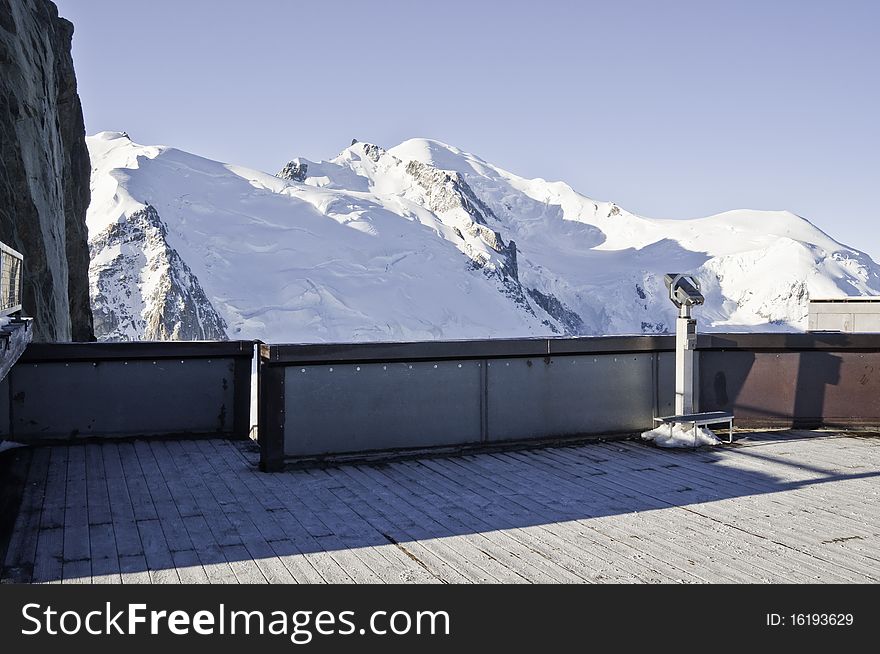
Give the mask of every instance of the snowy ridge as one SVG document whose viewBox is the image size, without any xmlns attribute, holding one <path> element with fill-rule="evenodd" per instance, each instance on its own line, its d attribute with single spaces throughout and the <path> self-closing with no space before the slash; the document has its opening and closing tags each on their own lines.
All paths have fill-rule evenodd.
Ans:
<svg viewBox="0 0 880 654">
<path fill-rule="evenodd" d="M 291 160 L 277 176 L 205 159 L 173 148 L 136 145 L 125 134 L 106 132 L 87 138 L 92 160 L 92 202 L 88 216 L 92 257 L 92 296 L 99 339 L 252 337 L 277 342 L 452 339 L 581 334 L 666 333 L 674 319 L 674 309 L 666 298 L 662 274 L 672 270 L 697 274 L 708 298 L 699 313 L 702 330 L 793 330 L 805 327 L 807 297 L 880 294 L 880 268 L 867 255 L 842 245 L 805 220 L 788 212 L 733 211 L 697 220 L 653 220 L 631 214 L 613 203 L 593 201 L 560 182 L 521 178 L 448 145 L 416 138 L 388 150 L 356 141 L 330 161 Z"/>
</svg>

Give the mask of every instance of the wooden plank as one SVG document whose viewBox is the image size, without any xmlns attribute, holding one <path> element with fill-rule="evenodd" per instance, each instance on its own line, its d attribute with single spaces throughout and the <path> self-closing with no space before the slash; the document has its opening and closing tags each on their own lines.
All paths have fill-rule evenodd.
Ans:
<svg viewBox="0 0 880 654">
<path fill-rule="evenodd" d="M 622 571 L 619 565 L 609 570 L 608 561 L 592 557 L 587 560 L 572 551 L 572 543 L 585 538 L 585 534 L 564 523 L 549 522 L 548 507 L 529 499 L 532 489 L 523 484 L 521 475 L 508 476 L 496 468 L 488 474 L 474 462 L 458 457 L 435 462 L 439 467 L 447 472 L 446 476 L 451 482 L 460 477 L 468 478 L 475 488 L 480 489 L 490 503 L 489 511 L 493 512 L 494 519 L 501 520 L 511 527 L 511 533 L 536 555 L 530 558 L 546 558 L 559 567 L 572 573 L 576 578 L 565 578 L 564 581 L 581 583 L 600 580 L 599 575 L 613 574 L 628 580 L 633 576 Z M 608 560 L 607 548 L 601 545 L 593 537 L 588 539 L 591 543 L 589 551 L 602 550 Z M 610 557 L 613 562 L 616 557 Z"/>
<path fill-rule="evenodd" d="M 50 458 L 46 481 L 46 492 L 44 496 L 40 525 L 41 529 L 60 528 L 64 527 L 64 519 L 67 469 L 67 447 L 62 446 L 50 447 Z"/>
<path fill-rule="evenodd" d="M 109 523 L 89 525 L 91 555 L 92 575 L 93 583 L 121 583 L 120 566 L 116 546 L 116 539 L 113 525 Z"/>
<path fill-rule="evenodd" d="M 448 583 L 468 583 L 481 580 L 481 576 L 470 576 L 461 570 L 462 566 L 458 559 L 458 555 L 431 531 L 431 521 L 417 519 L 411 507 L 405 505 L 384 486 L 377 484 L 363 473 L 360 466 L 342 466 L 339 471 L 348 478 L 350 491 L 368 499 L 363 501 L 374 513 L 371 521 L 408 556 L 413 556 L 426 567 L 431 574 Z"/>
<path fill-rule="evenodd" d="M 92 580 L 91 574 L 91 562 L 88 558 L 84 560 L 64 561 L 62 569 L 62 583 L 67 584 L 90 584 Z"/>
<path fill-rule="evenodd" d="M 580 577 L 574 576 L 568 571 L 557 566 L 545 563 L 535 550 L 514 537 L 505 529 L 509 524 L 489 517 L 495 500 L 475 491 L 475 487 L 467 478 L 459 477 L 453 480 L 446 476 L 448 470 L 439 462 L 428 459 L 419 463 L 402 462 L 402 467 L 411 473 L 411 478 L 422 487 L 434 491 L 440 496 L 453 498 L 458 504 L 457 515 L 461 516 L 463 524 L 484 536 L 492 545 L 493 555 L 526 580 L 537 583 L 553 583 L 583 581 Z"/>
<path fill-rule="evenodd" d="M 870 439 L 840 437 L 751 443 L 745 446 L 677 452 L 622 442 L 271 474 L 257 473 L 247 453 L 227 441 L 108 443 L 35 448 L 3 574 L 5 580 L 124 582 L 266 583 L 319 582 L 629 581 L 844 582 L 880 580 L 880 445 Z"/>
<path fill-rule="evenodd" d="M 120 574 L 123 584 L 149 584 L 153 581 L 148 571 L 147 563 L 143 555 L 124 556 L 120 555 L 119 559 L 120 569 Z"/>
<path fill-rule="evenodd" d="M 137 525 L 144 551 L 144 556 L 149 572 L 151 583 L 179 583 L 180 579 L 176 570 L 173 557 L 163 534 L 160 521 L 156 519 L 150 520 L 138 520 Z"/>
<path fill-rule="evenodd" d="M 740 562 L 737 557 L 730 557 L 721 564 L 716 564 L 713 558 L 707 554 L 702 557 L 703 565 L 711 568 L 716 565 L 724 566 L 727 574 L 734 574 L 738 568 L 740 575 L 753 575 L 756 569 L 765 571 L 772 578 L 812 580 L 810 576 L 802 571 L 802 566 L 813 564 L 809 559 L 791 552 L 793 562 L 779 567 L 779 563 L 759 554 L 766 549 L 764 544 L 755 539 L 753 535 L 745 536 L 741 535 L 735 542 L 741 550 L 740 554 L 750 551 L 748 564 Z M 669 500 L 658 496 L 657 488 L 665 485 L 656 479 L 665 473 L 661 470 L 655 470 L 649 466 L 633 470 L 639 475 L 627 474 L 627 467 L 617 458 L 610 458 L 601 465 L 611 473 L 596 483 L 607 484 L 610 489 L 618 487 L 636 491 L 661 502 L 670 507 L 675 507 L 675 499 Z M 682 523 L 684 529 L 697 533 L 691 544 L 695 557 L 713 537 L 712 528 L 692 518 Z M 673 479 L 671 484 L 665 486 L 673 487 L 681 483 L 681 479 Z M 682 504 L 688 503 L 682 498 Z"/>
<path fill-rule="evenodd" d="M 105 478 L 108 489 L 111 516 L 119 561 L 121 568 L 124 558 L 130 566 L 143 557 L 143 547 L 135 520 L 134 512 L 130 498 L 118 446 L 116 443 L 103 443 L 102 448 Z"/>
<path fill-rule="evenodd" d="M 287 492 L 281 482 L 289 477 L 297 478 L 297 473 L 266 474 L 254 471 L 250 478 L 261 485 L 263 490 L 252 491 L 255 497 L 268 496 L 267 505 L 273 509 L 273 519 L 280 528 L 284 536 L 284 540 L 274 540 L 269 543 L 281 561 L 297 579 L 297 571 L 304 578 L 310 578 L 316 581 L 307 568 L 302 568 L 290 558 L 302 554 L 309 566 L 324 580 L 333 583 L 352 583 L 352 579 L 329 551 L 303 525 L 301 521 L 304 513 L 288 507 L 292 505 L 300 506 L 299 500 Z M 323 523 L 320 528 L 322 536 L 328 533 Z M 306 512 L 311 519 L 315 518 Z M 312 524 L 314 529 L 315 520 Z"/>
<path fill-rule="evenodd" d="M 118 447 L 118 453 L 135 521 L 159 519 L 153 504 L 148 485 L 140 465 L 133 442 L 119 442 Z"/>
<path fill-rule="evenodd" d="M 63 527 L 40 528 L 34 563 L 33 578 L 34 583 L 60 582 L 62 577 L 63 547 Z"/>
<path fill-rule="evenodd" d="M 403 552 L 388 541 L 387 537 L 339 497 L 345 489 L 346 480 L 337 468 L 320 471 L 312 471 L 311 475 L 316 483 L 316 496 L 327 508 L 324 520 L 334 520 L 336 526 L 328 524 L 337 531 L 346 545 L 354 549 L 358 557 L 375 572 L 383 583 L 400 582 L 404 579 L 421 579 L 427 581 L 433 578 L 429 575 L 425 575 L 426 569 L 418 565 L 413 557 L 402 556 Z"/>
<path fill-rule="evenodd" d="M 32 580 L 41 520 L 43 502 L 49 465 L 50 449 L 45 447 L 34 448 L 26 481 L 22 494 L 21 504 L 6 554 L 6 558 L 0 579 L 5 582 L 26 583 Z"/>
<path fill-rule="evenodd" d="M 267 583 L 267 579 L 257 565 L 244 545 L 223 546 L 224 554 L 239 583 L 244 584 L 262 584 Z"/>
<path fill-rule="evenodd" d="M 81 446 L 69 446 L 67 450 L 67 465 L 63 538 L 63 572 L 65 579 L 90 580 L 89 520 L 87 506 L 86 486 L 85 449 Z"/>
<path fill-rule="evenodd" d="M 172 559 L 176 570 L 182 583 L 208 583 L 209 579 L 198 555 L 194 550 L 172 551 Z"/>
<path fill-rule="evenodd" d="M 276 557 L 288 572 L 289 579 L 277 576 L 281 571 L 274 571 L 274 563 L 262 568 L 263 573 L 272 581 L 280 581 L 302 583 L 322 583 L 324 579 L 302 552 L 296 543 L 282 523 L 286 519 L 291 522 L 296 522 L 287 512 L 285 507 L 275 495 L 265 491 L 265 487 L 256 478 L 268 476 L 257 471 L 256 466 L 259 461 L 250 462 L 241 457 L 237 447 L 227 441 L 210 441 L 216 460 L 228 463 L 239 489 L 248 491 L 247 505 L 253 509 L 250 514 L 254 522 L 272 550 L 272 556 Z M 260 552 L 264 558 L 268 558 L 268 553 Z"/>
<path fill-rule="evenodd" d="M 376 547 L 377 552 L 389 562 L 392 568 L 386 581 L 397 583 L 445 583 L 447 579 L 443 571 L 438 569 L 430 553 L 427 561 L 420 545 L 413 545 L 407 538 L 403 543 L 391 534 L 399 534 L 399 526 L 392 523 L 376 509 L 375 502 L 367 500 L 368 496 L 354 492 L 351 488 L 352 483 L 346 475 L 343 467 L 335 471 L 338 481 L 345 484 L 331 489 L 332 494 L 345 504 L 363 520 L 369 524 L 389 544 Z M 441 569 L 444 564 L 440 562 Z"/>
<path fill-rule="evenodd" d="M 696 560 L 700 560 L 702 570 L 710 574 L 720 574 L 723 580 L 740 582 L 753 579 L 754 572 L 749 566 L 738 566 L 735 559 L 720 562 L 718 557 L 707 544 L 712 542 L 713 534 L 705 531 L 692 539 L 679 539 L 677 533 L 667 528 L 663 544 L 666 554 L 667 562 L 682 570 L 689 571 L 688 566 L 693 566 Z M 596 476 L 595 483 L 607 489 L 608 498 L 613 498 L 615 493 L 622 490 L 627 492 L 634 491 L 647 500 L 657 502 L 658 506 L 639 504 L 640 507 L 668 511 L 674 506 L 653 495 L 654 490 L 651 485 L 643 487 L 620 474 L 615 474 L 610 460 L 602 464 L 603 469 L 608 470 L 609 474 L 605 476 Z M 701 527 L 692 521 L 680 523 L 686 531 L 697 530 Z M 565 484 L 571 484 L 575 490 L 581 481 L 560 480 Z M 560 468 L 551 469 L 564 477 L 567 473 Z M 606 517 L 617 517 L 614 511 L 607 511 Z M 676 519 L 674 513 L 666 517 L 667 521 Z M 647 468 L 636 469 L 640 474 L 644 474 Z M 628 511 L 620 511 L 620 515 L 625 515 Z M 538 463 L 539 473 L 543 463 Z M 774 574 L 778 575 L 782 572 L 777 570 Z M 623 521 L 619 518 L 616 523 Z M 559 454 L 555 452 L 550 456 Z"/>
<path fill-rule="evenodd" d="M 101 444 L 94 443 L 83 446 L 85 453 L 85 466 L 87 485 L 86 491 L 87 497 L 88 521 L 90 525 L 112 524 L 112 516 L 110 508 L 110 501 L 107 483 Z"/>
<path fill-rule="evenodd" d="M 531 497 L 538 502 L 526 516 L 540 516 L 544 519 L 530 529 L 544 539 L 546 534 L 553 534 L 564 549 L 570 543 L 579 543 L 579 550 L 587 550 L 595 556 L 588 569 L 597 571 L 599 579 L 620 577 L 624 580 L 659 581 L 703 581 L 691 571 L 680 567 L 670 566 L 664 561 L 648 557 L 642 549 L 633 547 L 629 533 L 619 539 L 596 527 L 595 522 L 607 509 L 609 500 L 617 499 L 598 492 L 587 483 L 578 488 L 578 494 L 570 500 L 566 497 L 566 490 L 560 488 L 552 479 L 536 485 L 533 475 L 523 475 L 516 460 L 496 460 L 494 465 L 487 462 L 489 475 L 499 483 L 508 483 L 520 503 L 528 506 L 527 498 Z M 554 510 L 551 505 L 561 499 L 574 506 L 574 511 L 564 504 Z M 479 465 L 480 461 L 474 460 L 472 464 Z M 492 461 L 495 457 L 487 457 L 487 461 Z"/>
<path fill-rule="evenodd" d="M 249 508 L 255 508 L 259 506 L 252 498 L 248 489 L 237 481 L 226 462 L 216 456 L 216 451 L 208 441 L 194 442 L 194 449 L 198 451 L 201 469 L 209 474 L 218 483 L 213 485 L 211 492 L 224 509 L 227 518 L 242 538 L 243 549 L 235 547 L 223 549 L 226 555 L 247 553 L 247 557 L 259 570 L 264 582 L 277 583 L 290 583 L 296 581 L 283 563 L 278 558 L 269 542 L 269 538 L 276 539 L 284 534 L 276 525 L 270 522 L 262 522 L 262 529 L 271 532 L 264 536 L 261 530 L 250 516 Z M 240 580 L 246 578 L 250 580 L 242 583 L 255 583 L 251 578 L 256 576 L 251 572 L 246 572 L 249 567 L 239 565 L 236 574 Z"/>
<path fill-rule="evenodd" d="M 435 538 L 445 538 L 444 545 L 453 551 L 459 571 L 474 576 L 480 581 L 522 583 L 527 580 L 495 557 L 493 553 L 494 546 L 480 534 L 475 534 L 450 511 L 438 507 L 450 508 L 450 502 L 413 485 L 405 475 L 399 473 L 392 465 L 379 467 L 364 466 L 360 469 L 375 481 L 384 485 L 392 492 L 400 506 L 410 506 L 422 514 L 420 520 L 428 519 L 435 527 L 433 531 Z"/>
</svg>

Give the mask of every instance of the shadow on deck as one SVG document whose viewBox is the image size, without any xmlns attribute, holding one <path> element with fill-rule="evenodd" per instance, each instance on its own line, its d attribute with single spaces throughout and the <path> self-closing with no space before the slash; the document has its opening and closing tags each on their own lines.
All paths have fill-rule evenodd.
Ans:
<svg viewBox="0 0 880 654">
<path fill-rule="evenodd" d="M 874 581 L 880 580 L 876 476 L 880 476 L 880 440 L 802 431 L 749 435 L 733 447 L 678 451 L 661 450 L 635 442 L 613 442 L 266 474 L 256 471 L 258 454 L 253 443 L 221 440 L 162 440 L 25 448 L 3 453 L 7 478 L 22 481 L 17 519 L 7 527 L 8 545 L 2 575 L 3 582 L 319 582 Z"/>
</svg>

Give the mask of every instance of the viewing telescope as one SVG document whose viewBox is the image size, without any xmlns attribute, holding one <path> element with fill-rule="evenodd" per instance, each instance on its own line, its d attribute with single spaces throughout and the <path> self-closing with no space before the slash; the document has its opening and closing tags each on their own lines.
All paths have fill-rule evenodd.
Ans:
<svg viewBox="0 0 880 654">
<path fill-rule="evenodd" d="M 694 276 L 675 273 L 667 273 L 663 279 L 669 292 L 669 296 L 674 305 L 679 308 L 704 304 L 704 297 L 701 292 L 699 282 Z M 685 317 L 685 312 L 682 312 L 682 317 Z"/>
</svg>

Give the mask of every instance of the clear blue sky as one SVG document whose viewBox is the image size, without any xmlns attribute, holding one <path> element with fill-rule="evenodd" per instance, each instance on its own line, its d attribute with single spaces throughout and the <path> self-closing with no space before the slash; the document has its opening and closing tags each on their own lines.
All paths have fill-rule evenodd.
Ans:
<svg viewBox="0 0 880 654">
<path fill-rule="evenodd" d="M 424 136 L 454 144 L 518 174 L 565 180 L 582 193 L 651 217 L 695 217 L 735 208 L 789 209 L 808 218 L 833 236 L 880 259 L 880 105 L 880 2 L 785 0 L 741 1 L 465 1 L 99 0 L 56 0 L 61 14 L 75 22 L 74 56 L 88 132 L 126 129 L 136 142 L 172 145 L 204 156 L 275 172 L 291 157 L 330 158 L 356 138 L 389 147 L 409 137 Z"/>
</svg>

